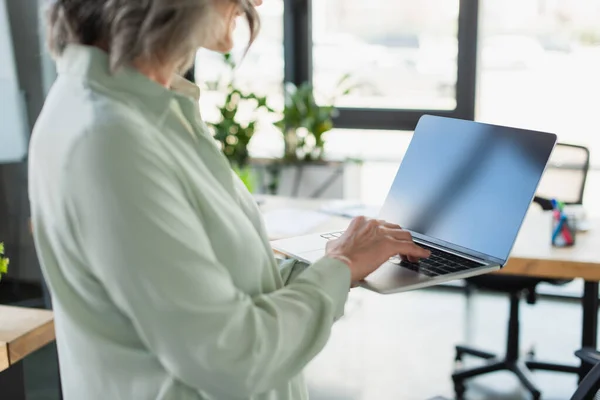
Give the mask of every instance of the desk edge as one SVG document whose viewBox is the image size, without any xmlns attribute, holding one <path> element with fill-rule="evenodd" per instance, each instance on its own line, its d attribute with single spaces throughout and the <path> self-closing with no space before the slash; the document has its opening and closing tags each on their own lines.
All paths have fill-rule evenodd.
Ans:
<svg viewBox="0 0 600 400">
<path fill-rule="evenodd" d="M 13 365 L 32 353 L 36 351 L 55 340 L 54 320 L 50 320 L 35 329 L 7 344 L 6 346 L 8 354 L 8 358 L 9 366 Z M 34 337 L 42 337 L 34 342 Z M 23 349 L 26 351 L 17 351 Z"/>
<path fill-rule="evenodd" d="M 10 364 L 10 362 L 8 352 L 8 347 L 7 343 L 1 342 L 0 343 L 0 372 L 1 372 L 9 368 Z"/>
</svg>

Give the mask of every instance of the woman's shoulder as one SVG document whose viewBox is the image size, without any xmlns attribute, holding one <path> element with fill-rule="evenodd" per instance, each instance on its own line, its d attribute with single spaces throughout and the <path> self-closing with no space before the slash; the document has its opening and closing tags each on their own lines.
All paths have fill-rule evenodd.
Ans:
<svg viewBox="0 0 600 400">
<path fill-rule="evenodd" d="M 102 101 L 95 105 L 90 119 L 81 129 L 79 136 L 73 144 L 71 156 L 85 159 L 90 156 L 95 157 L 111 162 L 117 162 L 119 158 L 129 159 L 133 162 L 150 161 L 154 163 L 160 159 L 162 151 L 160 144 L 154 139 L 156 127 L 149 121 L 135 113 L 109 101 Z"/>
<path fill-rule="evenodd" d="M 59 77 L 46 99 L 41 113 L 34 127 L 34 135 L 38 132 L 40 136 L 54 136 L 54 140 L 78 137 L 87 133 L 101 131 L 109 133 L 113 131 L 129 131 L 134 132 L 141 127 L 148 128 L 154 126 L 137 108 L 120 98 L 111 94 L 86 85 L 76 85 Z"/>
<path fill-rule="evenodd" d="M 107 162 L 113 162 L 120 156 L 134 158 L 138 155 L 144 154 L 146 158 L 159 157 L 160 147 L 152 138 L 157 127 L 133 106 L 113 96 L 88 88 L 62 88 L 57 85 L 49 95 L 34 129 L 31 146 L 38 158 L 60 157 L 65 165 L 71 164 L 75 158 L 99 157 Z"/>
</svg>

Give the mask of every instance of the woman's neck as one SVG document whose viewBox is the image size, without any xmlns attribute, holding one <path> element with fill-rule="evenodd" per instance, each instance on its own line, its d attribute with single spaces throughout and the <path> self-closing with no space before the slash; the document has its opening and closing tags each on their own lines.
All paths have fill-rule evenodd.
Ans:
<svg viewBox="0 0 600 400">
<path fill-rule="evenodd" d="M 146 76 L 150 79 L 167 88 L 170 88 L 171 82 L 174 75 L 176 71 L 176 67 L 171 67 L 155 66 L 140 62 L 134 62 L 133 67 Z M 108 53 L 109 51 L 108 47 L 105 43 L 99 42 L 94 45 L 97 47 Z"/>
<path fill-rule="evenodd" d="M 172 79 L 175 72 L 176 72 L 176 68 L 162 67 L 158 67 L 145 64 L 138 63 L 134 63 L 134 67 L 139 71 L 150 79 L 167 88 L 170 88 Z"/>
</svg>

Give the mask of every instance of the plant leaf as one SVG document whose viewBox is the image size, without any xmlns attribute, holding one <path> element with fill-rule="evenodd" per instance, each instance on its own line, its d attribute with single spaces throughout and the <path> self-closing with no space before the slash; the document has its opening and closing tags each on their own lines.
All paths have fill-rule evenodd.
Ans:
<svg viewBox="0 0 600 400">
<path fill-rule="evenodd" d="M 5 274 L 8 272 L 9 260 L 9 259 L 4 257 L 4 250 L 5 252 L 4 244 L 0 242 L 0 281 L 1 279 L 3 274 Z"/>
</svg>

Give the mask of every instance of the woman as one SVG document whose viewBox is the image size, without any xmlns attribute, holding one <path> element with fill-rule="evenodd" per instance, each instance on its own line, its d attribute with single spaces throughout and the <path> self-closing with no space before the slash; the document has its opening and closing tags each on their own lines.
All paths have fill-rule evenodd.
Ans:
<svg viewBox="0 0 600 400">
<path fill-rule="evenodd" d="M 173 74 L 186 69 L 199 46 L 225 53 L 231 49 L 236 16 L 246 14 L 254 38 L 258 29 L 258 16 L 250 0 L 56 0 L 50 8 L 49 45 L 57 59 L 59 74 L 33 132 L 30 160 L 30 198 L 37 250 L 53 297 L 57 339 L 65 399 L 70 400 L 203 399 L 306 399 L 308 394 L 300 374 L 303 368 L 325 345 L 333 322 L 341 316 L 351 282 L 360 281 L 394 253 L 416 258 L 429 254 L 413 243 L 410 235 L 391 223 L 356 218 L 342 238 L 330 243 L 325 257 L 308 268 L 298 262 L 279 268 L 272 254 L 258 208 L 215 145 L 198 111 L 198 88 Z"/>
</svg>

